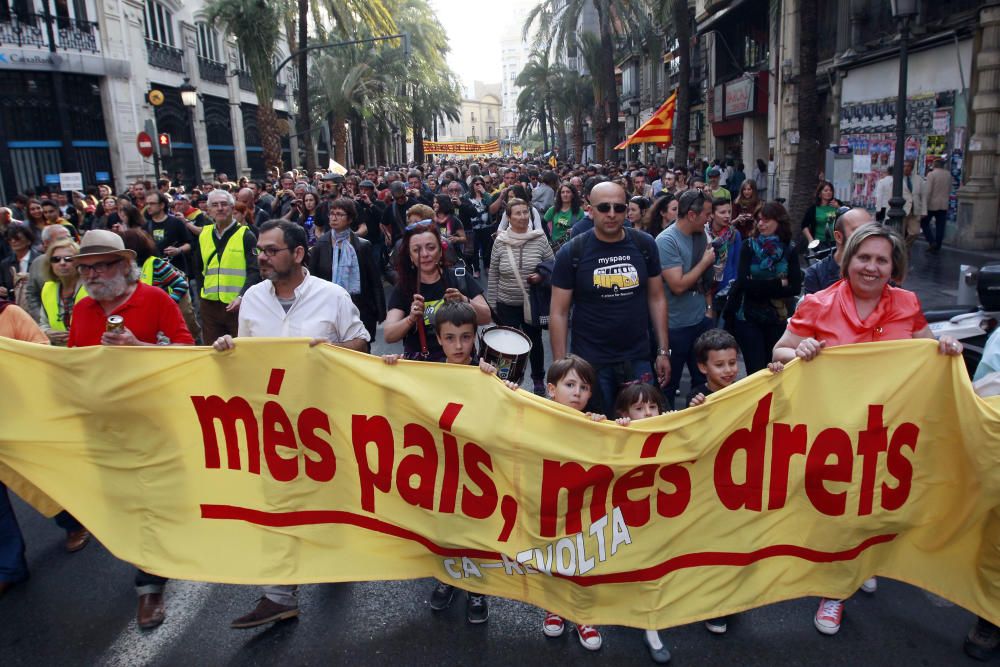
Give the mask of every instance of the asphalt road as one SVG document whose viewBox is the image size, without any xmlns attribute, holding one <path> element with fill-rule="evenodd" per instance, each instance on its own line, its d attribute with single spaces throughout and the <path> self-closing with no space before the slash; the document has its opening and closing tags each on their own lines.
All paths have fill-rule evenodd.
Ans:
<svg viewBox="0 0 1000 667">
<path fill-rule="evenodd" d="M 259 593 L 255 587 L 173 581 L 167 585 L 167 622 L 151 632 L 136 628 L 132 566 L 116 559 L 95 540 L 78 554 L 65 553 L 62 530 L 15 498 L 14 503 L 28 546 L 27 556 L 33 577 L 0 599 L 0 664 L 5 667 L 63 665 L 316 665 L 339 664 L 378 665 L 548 665 L 589 660 L 613 665 L 651 663 L 639 629 L 603 627 L 604 648 L 596 654 L 584 650 L 572 632 L 551 640 L 541 634 L 542 611 L 518 602 L 492 599 L 490 622 L 476 627 L 464 622 L 464 596 L 458 595 L 451 609 L 436 614 L 428 608 L 432 580 L 351 583 L 304 586 L 300 593 L 301 618 L 254 630 L 229 630 L 229 621 L 251 610 Z M 949 665 L 976 664 L 961 653 L 962 640 L 974 619 L 970 613 L 913 587 L 882 578 L 874 595 L 859 593 L 848 602 L 841 632 L 832 638 L 820 635 L 812 625 L 817 600 L 808 598 L 767 606 L 737 616 L 724 637 L 710 635 L 700 623 L 662 631 L 676 665 Z M 961 257 L 922 266 L 917 261 L 911 288 L 944 303 Z M 377 343 L 374 353 L 398 350 Z"/>
</svg>

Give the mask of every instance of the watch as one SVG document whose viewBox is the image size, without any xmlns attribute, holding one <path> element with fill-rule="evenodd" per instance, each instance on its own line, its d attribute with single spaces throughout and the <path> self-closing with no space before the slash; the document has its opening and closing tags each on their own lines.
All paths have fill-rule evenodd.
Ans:
<svg viewBox="0 0 1000 667">
<path fill-rule="evenodd" d="M 658 348 L 657 352 L 657 356 L 670 356 L 670 349 Z"/>
</svg>

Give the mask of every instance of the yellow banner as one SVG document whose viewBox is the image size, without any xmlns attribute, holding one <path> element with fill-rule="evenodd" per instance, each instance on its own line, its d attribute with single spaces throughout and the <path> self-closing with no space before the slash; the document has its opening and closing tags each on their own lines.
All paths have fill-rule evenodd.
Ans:
<svg viewBox="0 0 1000 667">
<path fill-rule="evenodd" d="M 475 368 L 405 362 L 389 367 L 376 357 L 295 340 L 240 340 L 233 352 L 217 353 L 208 348 L 49 348 L 0 339 L 0 384 L 6 387 L 0 461 L 77 516 L 116 556 L 167 577 L 230 583 L 298 583 L 436 577 L 469 590 L 526 601 L 580 622 L 663 628 L 805 595 L 848 596 L 875 573 L 913 583 L 1000 623 L 1000 404 L 975 397 L 960 360 L 939 356 L 929 340 L 826 349 L 814 363 L 793 362 L 780 376 L 762 372 L 712 396 L 706 405 L 625 426 L 594 422 L 553 402 L 510 389 Z"/>
<path fill-rule="evenodd" d="M 485 143 L 451 142 L 440 142 L 424 141 L 424 152 L 427 154 L 443 154 L 466 155 L 499 153 L 499 140 L 495 140 Z"/>
</svg>

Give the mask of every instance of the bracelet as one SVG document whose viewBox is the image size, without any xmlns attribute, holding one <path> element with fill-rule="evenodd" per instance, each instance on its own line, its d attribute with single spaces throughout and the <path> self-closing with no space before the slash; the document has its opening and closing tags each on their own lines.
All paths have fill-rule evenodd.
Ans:
<svg viewBox="0 0 1000 667">
<path fill-rule="evenodd" d="M 670 356 L 670 351 L 669 349 L 659 348 L 657 351 L 657 356 Z"/>
</svg>

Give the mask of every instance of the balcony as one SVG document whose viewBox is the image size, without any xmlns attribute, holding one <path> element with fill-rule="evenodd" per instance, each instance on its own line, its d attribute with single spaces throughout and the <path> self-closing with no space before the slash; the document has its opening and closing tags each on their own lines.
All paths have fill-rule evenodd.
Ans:
<svg viewBox="0 0 1000 667">
<path fill-rule="evenodd" d="M 148 62 L 149 66 L 180 73 L 184 73 L 183 54 L 183 50 L 148 39 L 146 39 Z"/>
<path fill-rule="evenodd" d="M 243 71 L 242 70 L 237 72 L 238 76 L 240 90 L 251 92 L 255 91 L 253 80 L 249 72 Z"/>
<path fill-rule="evenodd" d="M 221 63 L 199 56 L 198 59 L 200 77 L 204 80 L 224 85 L 227 83 L 226 78 L 227 72 L 227 68 L 225 64 Z"/>
<path fill-rule="evenodd" d="M 56 50 L 70 50 L 84 52 L 97 53 L 101 50 L 98 35 L 98 24 L 94 22 L 35 14 L 20 14 L 12 13 L 0 19 L 0 45 L 23 47 L 49 48 L 49 37 L 46 21 L 52 24 Z"/>
</svg>

